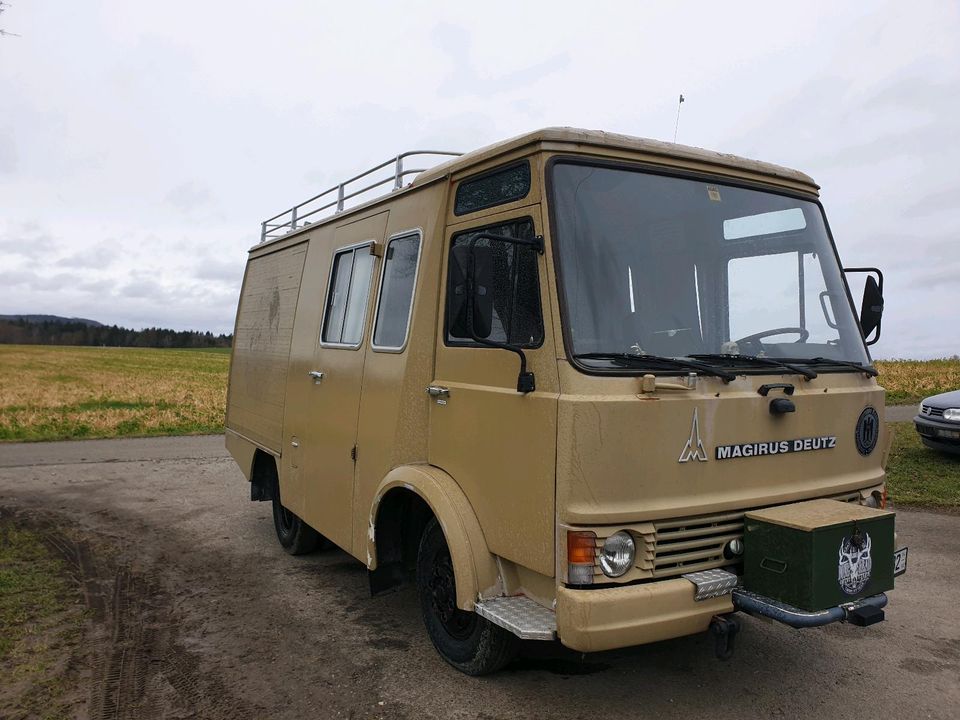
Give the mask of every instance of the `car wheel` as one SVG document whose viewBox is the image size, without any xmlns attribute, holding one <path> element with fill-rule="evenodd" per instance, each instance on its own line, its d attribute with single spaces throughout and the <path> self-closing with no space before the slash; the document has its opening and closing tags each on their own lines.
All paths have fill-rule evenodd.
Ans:
<svg viewBox="0 0 960 720">
<path fill-rule="evenodd" d="M 273 507 L 273 516 L 276 533 L 279 542 L 286 552 L 292 555 L 299 555 L 314 552 L 327 544 L 326 539 L 294 513 L 282 505 L 280 499 L 276 498 L 272 501 Z"/>
<path fill-rule="evenodd" d="M 434 517 L 426 526 L 420 542 L 417 563 L 417 585 L 422 614 L 428 634 L 440 655 L 453 667 L 469 675 L 481 675 L 494 672 L 507 664 L 517 653 L 519 642 L 516 636 L 472 612 L 459 609 L 456 604 L 456 585 L 450 553 L 440 525 Z"/>
</svg>

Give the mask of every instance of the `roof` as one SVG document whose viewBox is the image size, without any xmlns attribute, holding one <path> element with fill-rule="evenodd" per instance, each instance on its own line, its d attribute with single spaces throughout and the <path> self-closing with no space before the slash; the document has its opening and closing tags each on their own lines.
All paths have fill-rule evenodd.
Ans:
<svg viewBox="0 0 960 720">
<path fill-rule="evenodd" d="M 412 185 L 428 183 L 446 175 L 455 173 L 483 161 L 528 145 L 554 143 L 574 146 L 581 151 L 586 147 L 599 147 L 620 149 L 671 158 L 678 158 L 761 174 L 819 188 L 812 178 L 805 173 L 773 164 L 689 146 L 656 140 L 600 131 L 565 127 L 549 127 L 524 134 L 475 150 L 425 171 L 416 177 Z"/>
<path fill-rule="evenodd" d="M 406 192 L 464 171 L 517 150 L 534 149 L 576 153 L 589 153 L 592 148 L 597 150 L 620 150 L 661 158 L 666 166 L 677 160 L 693 162 L 717 169 L 763 176 L 787 186 L 815 192 L 820 188 L 811 177 L 799 171 L 768 163 L 689 146 L 607 132 L 566 127 L 551 127 L 534 131 L 474 150 L 419 173 L 410 184 L 396 192 Z M 296 227 L 297 210 L 335 190 L 336 186 L 330 190 L 272 218 L 282 220 L 273 230 L 291 225 L 292 230 L 278 236 L 265 238 L 267 230 L 265 222 L 260 243 L 251 248 L 251 252 L 269 246 L 315 227 L 367 209 L 392 197 L 389 193 L 373 198 L 339 213 L 323 217 Z M 403 154 L 397 158 L 419 154 L 449 154 L 419 151 Z M 385 167 L 395 161 L 391 160 L 372 170 Z M 368 171 L 352 179 L 362 178 L 373 171 Z"/>
</svg>

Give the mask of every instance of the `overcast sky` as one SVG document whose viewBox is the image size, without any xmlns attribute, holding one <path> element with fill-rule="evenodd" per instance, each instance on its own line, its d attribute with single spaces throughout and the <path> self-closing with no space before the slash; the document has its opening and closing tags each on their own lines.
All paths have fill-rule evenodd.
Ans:
<svg viewBox="0 0 960 720">
<path fill-rule="evenodd" d="M 86 317 L 133 327 L 153 325 L 230 332 L 247 249 L 258 239 L 259 221 L 354 173 L 409 147 L 468 150 L 542 126 L 569 125 L 671 140 L 679 92 L 685 94 L 677 141 L 802 169 L 816 178 L 845 265 L 879 265 L 886 273 L 886 315 L 875 357 L 929 357 L 960 354 L 960 2 L 943 2 L 781 3 L 406 2 L 402 3 L 240 2 L 93 0 L 82 2 L 19 0 L 0 17 L 0 27 L 23 37 L 0 37 L 0 313 L 47 313 Z"/>
</svg>

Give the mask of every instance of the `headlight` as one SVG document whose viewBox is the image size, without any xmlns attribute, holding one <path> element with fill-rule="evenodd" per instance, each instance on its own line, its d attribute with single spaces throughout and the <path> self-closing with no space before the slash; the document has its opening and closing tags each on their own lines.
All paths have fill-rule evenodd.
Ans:
<svg viewBox="0 0 960 720">
<path fill-rule="evenodd" d="M 636 548 L 635 543 L 630 533 L 626 531 L 619 531 L 605 540 L 600 555 L 600 566 L 604 574 L 609 577 L 619 577 L 628 571 L 634 564 Z"/>
<path fill-rule="evenodd" d="M 960 408 L 950 408 L 945 410 L 944 409 L 943 417 L 945 420 L 952 421 L 960 421 Z"/>
</svg>

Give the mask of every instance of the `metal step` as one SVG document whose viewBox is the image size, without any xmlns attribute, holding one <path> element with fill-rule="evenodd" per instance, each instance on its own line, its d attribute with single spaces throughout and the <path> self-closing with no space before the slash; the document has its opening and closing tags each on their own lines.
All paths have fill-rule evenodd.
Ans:
<svg viewBox="0 0 960 720">
<path fill-rule="evenodd" d="M 522 639 L 533 640 L 553 640 L 556 636 L 556 618 L 554 612 L 525 596 L 497 597 L 476 603 L 475 610 L 477 614 L 495 624 L 508 630 Z"/>
<path fill-rule="evenodd" d="M 695 585 L 695 600 L 699 601 L 719 597 L 732 593 L 738 583 L 738 575 L 721 569 L 714 569 L 704 571 L 685 574 L 681 576 Z"/>
</svg>

